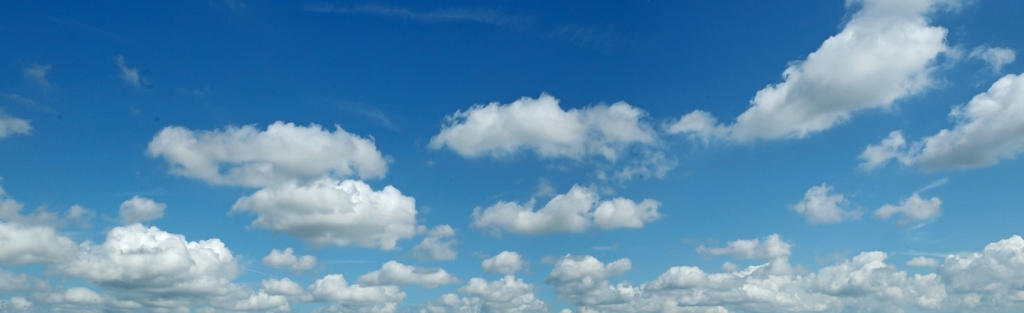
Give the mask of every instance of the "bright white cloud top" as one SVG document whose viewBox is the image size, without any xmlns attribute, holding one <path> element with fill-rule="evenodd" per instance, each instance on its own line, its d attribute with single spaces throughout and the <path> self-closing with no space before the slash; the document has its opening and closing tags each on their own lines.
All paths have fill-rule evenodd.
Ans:
<svg viewBox="0 0 1024 313">
<path fill-rule="evenodd" d="M 805 217 L 808 223 L 813 224 L 825 224 L 841 222 L 847 220 L 859 218 L 861 214 L 859 211 L 851 210 L 847 208 L 848 200 L 843 194 L 833 192 L 834 188 L 826 183 L 820 185 L 814 186 L 807 190 L 802 200 L 793 206 L 794 210 Z"/>
<path fill-rule="evenodd" d="M 761 89 L 751 101 L 751 107 L 737 117 L 732 125 L 719 124 L 716 118 L 704 111 L 698 110 L 684 116 L 666 128 L 669 133 L 684 134 L 707 141 L 718 138 L 743 142 L 759 139 L 800 138 L 829 129 L 850 119 L 854 113 L 872 109 L 890 109 L 898 100 L 920 93 L 931 86 L 935 59 L 950 49 L 945 42 L 947 29 L 929 24 L 928 14 L 948 3 L 941 0 L 888 1 L 880 0 L 854 0 L 846 2 L 848 6 L 860 7 L 844 27 L 841 32 L 825 40 L 817 50 L 811 53 L 803 60 L 789 65 L 783 73 L 784 81 Z"/>
<path fill-rule="evenodd" d="M 292 180 L 309 180 L 328 175 L 338 177 L 357 176 L 363 178 L 379 178 L 385 176 L 389 162 L 376 147 L 372 140 L 349 133 L 337 125 L 333 132 L 318 125 L 301 126 L 291 123 L 275 122 L 262 131 L 251 125 L 204 131 L 196 131 L 181 127 L 167 127 L 160 131 L 149 144 L 147 152 L 150 156 L 163 158 L 170 166 L 171 173 L 201 180 L 213 184 L 238 185 L 256 187 L 268 186 Z"/>
<path fill-rule="evenodd" d="M 583 232 L 595 225 L 603 229 L 624 228 L 642 228 L 645 223 L 651 222 L 660 217 L 658 210 L 661 202 L 651 199 L 645 199 L 639 203 L 632 200 L 622 198 L 600 201 L 597 192 L 589 188 L 575 185 L 566 193 L 555 196 L 541 208 L 534 210 L 534 199 L 524 204 L 502 201 L 486 208 L 475 207 L 473 211 L 473 226 L 482 229 L 503 230 L 515 233 L 535 235 L 557 232 Z"/>
</svg>

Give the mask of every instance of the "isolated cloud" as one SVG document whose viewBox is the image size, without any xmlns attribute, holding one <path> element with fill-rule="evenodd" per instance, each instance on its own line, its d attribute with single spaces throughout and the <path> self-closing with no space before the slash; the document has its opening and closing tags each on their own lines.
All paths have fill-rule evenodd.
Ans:
<svg viewBox="0 0 1024 313">
<path fill-rule="evenodd" d="M 414 237 L 417 231 L 415 200 L 402 194 L 399 190 L 389 185 L 376 192 L 366 183 L 356 180 L 339 181 L 331 178 L 323 178 L 307 183 L 291 182 L 263 189 L 237 200 L 233 206 L 231 212 L 250 212 L 256 215 L 253 226 L 285 233 L 318 244 L 344 246 L 355 244 L 366 247 L 374 247 L 387 250 L 394 249 L 398 240 Z"/>
<path fill-rule="evenodd" d="M 30 135 L 33 129 L 29 120 L 24 119 L 13 116 L 0 109 L 0 139 L 14 135 Z"/>
<path fill-rule="evenodd" d="M 30 64 L 23 69 L 23 76 L 27 79 L 32 81 L 37 84 L 44 89 L 52 86 L 48 80 L 47 76 L 50 70 L 52 70 L 52 65 L 46 64 Z"/>
<path fill-rule="evenodd" d="M 436 149 L 447 147 L 465 157 L 493 156 L 498 157 L 511 155 L 523 150 L 531 151 L 544 158 L 556 158 L 561 157 L 577 159 L 593 155 L 598 155 L 614 162 L 624 149 L 632 145 L 650 145 L 655 143 L 656 135 L 651 127 L 644 121 L 645 112 L 624 102 L 576 109 L 563 110 L 559 104 L 559 100 L 548 94 L 543 94 L 536 98 L 525 97 L 508 104 L 492 103 L 474 106 L 465 111 L 459 111 L 447 117 L 440 133 L 431 138 L 430 147 Z"/>
<path fill-rule="evenodd" d="M 622 228 L 639 228 L 661 216 L 656 212 L 661 203 L 647 198 L 639 203 L 621 197 L 598 202 L 598 194 L 592 189 L 575 185 L 565 194 L 557 195 L 541 208 L 534 211 L 534 199 L 524 204 L 501 201 L 485 209 L 478 207 L 474 208 L 473 217 L 473 226 L 481 229 L 504 230 L 516 233 L 537 235 L 554 232 L 582 232 L 595 224 L 603 229 Z"/>
<path fill-rule="evenodd" d="M 770 260 L 781 258 L 787 258 L 790 257 L 792 244 L 782 240 L 781 236 L 777 234 L 771 234 L 762 239 L 741 239 L 729 242 L 726 247 L 714 248 L 709 248 L 702 246 L 698 247 L 698 251 L 704 254 L 713 255 L 728 255 L 736 258 Z"/>
<path fill-rule="evenodd" d="M 505 274 L 506 275 L 512 275 L 524 267 L 524 261 L 519 253 L 511 251 L 503 251 L 498 254 L 482 261 L 482 269 L 488 272 Z"/>
<path fill-rule="evenodd" d="M 425 288 L 435 288 L 441 285 L 457 283 L 458 279 L 442 269 L 438 268 L 431 269 L 414 267 L 393 260 L 387 262 L 382 265 L 381 269 L 365 274 L 357 279 L 360 284 L 371 286 L 390 285 L 418 285 Z"/>
<path fill-rule="evenodd" d="M 333 132 L 315 124 L 304 126 L 277 121 L 262 131 L 251 125 L 204 131 L 196 131 L 176 126 L 163 128 L 149 143 L 147 152 L 150 156 L 163 158 L 171 167 L 171 173 L 201 180 L 213 184 L 237 185 L 258 187 L 267 186 L 295 179 L 308 180 L 319 178 L 326 175 L 339 176 L 358 176 L 362 178 L 374 178 L 383 177 L 387 170 L 388 161 L 377 149 L 373 141 L 347 132 L 338 125 Z"/>
<path fill-rule="evenodd" d="M 120 76 L 123 81 L 130 86 L 136 88 L 147 88 L 151 86 L 148 81 L 137 68 L 128 66 L 123 55 L 115 55 L 114 61 L 120 72 Z"/>
<path fill-rule="evenodd" d="M 981 60 L 987 63 L 995 73 L 1000 73 L 1005 65 L 1015 62 L 1015 51 L 1011 49 L 1003 47 L 992 47 L 982 46 L 973 49 L 969 55 L 969 57 Z"/>
<path fill-rule="evenodd" d="M 482 278 L 475 277 L 470 279 L 467 284 L 458 290 L 458 294 L 450 293 L 442 295 L 438 300 L 427 303 L 421 313 L 466 313 L 483 312 L 506 313 L 545 313 L 549 312 L 546 304 L 534 295 L 534 286 L 525 282 L 521 279 L 511 275 L 507 275 L 498 280 L 489 282 Z"/>
<path fill-rule="evenodd" d="M 133 196 L 132 198 L 123 202 L 122 203 L 119 208 L 119 212 L 121 219 L 124 224 L 131 224 L 148 221 L 160 218 L 163 216 L 166 204 L 157 202 L 148 198 L 137 196 Z"/>
<path fill-rule="evenodd" d="M 418 245 L 413 248 L 412 252 L 412 256 L 421 260 L 436 261 L 453 260 L 457 257 L 457 253 L 452 247 L 455 243 L 455 239 L 444 239 L 454 237 L 455 233 L 453 228 L 448 225 L 439 225 L 430 231 Z"/>
<path fill-rule="evenodd" d="M 405 298 L 405 293 L 401 291 L 395 286 L 362 286 L 358 284 L 349 285 L 341 274 L 331 274 L 317 280 L 307 288 L 315 301 L 324 301 L 335 303 L 323 310 L 330 312 L 389 313 L 396 311 L 400 302 Z"/>
<path fill-rule="evenodd" d="M 905 165 L 920 164 L 929 169 L 960 169 L 990 166 L 1002 160 L 1015 159 L 1024 149 L 1024 138 L 1018 134 L 1024 133 L 1024 75 L 1009 74 L 999 79 L 986 91 L 973 97 L 967 104 L 953 108 L 949 115 L 955 122 L 953 129 L 944 129 L 935 134 L 909 144 L 903 139 L 902 131 L 894 131 L 878 145 L 869 145 L 861 155 L 861 167 L 870 171 L 894 159 Z"/>
<path fill-rule="evenodd" d="M 833 187 L 824 182 L 823 184 L 811 187 L 805 194 L 802 200 L 793 206 L 794 210 L 805 217 L 810 224 L 818 224 L 837 223 L 845 220 L 859 218 L 861 212 L 848 210 L 844 208 L 848 202 L 844 195 L 839 193 L 833 193 Z"/>
<path fill-rule="evenodd" d="M 916 193 L 915 193 L 903 200 L 898 205 L 886 204 L 877 209 L 874 213 L 879 217 L 885 219 L 897 214 L 902 215 L 905 221 L 919 221 L 934 218 L 940 214 L 942 201 L 937 197 L 933 197 L 926 199 L 922 198 Z"/>
<path fill-rule="evenodd" d="M 943 0 L 886 1 L 872 0 L 847 0 L 849 7 L 859 7 L 839 33 L 825 40 L 818 49 L 801 61 L 791 63 L 783 73 L 784 81 L 761 89 L 751 101 L 751 107 L 736 118 L 735 123 L 728 125 L 719 124 L 715 118 L 706 112 L 698 110 L 685 115 L 666 129 L 669 133 L 686 134 L 705 141 L 715 138 L 744 142 L 759 139 L 800 138 L 829 129 L 850 119 L 853 114 L 866 110 L 891 108 L 896 101 L 921 92 L 930 86 L 932 69 L 937 57 L 948 49 L 945 40 L 947 29 L 929 25 L 927 15 L 941 5 L 950 1 Z"/>
<path fill-rule="evenodd" d="M 292 248 L 289 247 L 282 251 L 274 248 L 269 254 L 262 259 L 263 263 L 269 266 L 277 268 L 288 268 L 296 272 L 301 272 L 311 269 L 316 266 L 317 260 L 315 256 L 310 255 L 296 256 Z"/>
</svg>

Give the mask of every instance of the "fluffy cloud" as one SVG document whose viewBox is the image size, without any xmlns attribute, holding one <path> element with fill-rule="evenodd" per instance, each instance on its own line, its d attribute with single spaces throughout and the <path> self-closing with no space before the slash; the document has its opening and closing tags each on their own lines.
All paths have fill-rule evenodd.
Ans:
<svg viewBox="0 0 1024 313">
<path fill-rule="evenodd" d="M 292 248 L 289 247 L 282 251 L 274 248 L 268 255 L 263 258 L 263 263 L 269 266 L 277 268 L 289 268 L 293 271 L 300 272 L 311 269 L 316 266 L 317 260 L 315 256 L 310 255 L 296 256 Z"/>
<path fill-rule="evenodd" d="M 458 279 L 442 269 L 431 269 L 419 268 L 403 264 L 392 260 L 387 262 L 382 265 L 381 269 L 371 272 L 359 277 L 358 281 L 360 284 L 372 286 L 387 285 L 418 285 L 425 288 L 435 288 L 441 285 L 448 284 L 457 283 Z"/>
<path fill-rule="evenodd" d="M 288 278 L 283 278 L 281 279 L 265 279 L 261 282 L 263 290 L 268 294 L 274 295 L 295 296 L 303 295 L 306 291 L 297 283 Z"/>
<path fill-rule="evenodd" d="M 621 303 L 634 296 L 639 290 L 625 283 L 615 286 L 609 285 L 608 278 L 623 274 L 631 268 L 632 264 L 630 260 L 626 258 L 620 259 L 606 264 L 592 256 L 578 256 L 568 255 L 559 259 L 546 279 L 545 283 L 554 285 L 560 295 L 577 303 L 590 306 L 592 305 Z"/>
<path fill-rule="evenodd" d="M 647 113 L 624 102 L 620 102 L 610 105 L 600 105 L 579 109 L 563 110 L 559 105 L 559 100 L 547 94 L 543 94 L 536 98 L 525 97 L 508 104 L 493 102 L 486 105 L 476 105 L 465 111 L 459 111 L 447 117 L 441 132 L 431 139 L 430 147 L 436 150 L 446 146 L 464 157 L 497 156 L 507 156 L 522 150 L 530 150 L 545 158 L 564 157 L 578 159 L 591 155 L 599 155 L 613 162 L 625 148 L 635 144 L 651 145 L 655 143 L 656 135 L 653 130 L 643 119 Z"/>
<path fill-rule="evenodd" d="M 17 296 L 9 299 L 4 300 L 0 300 L 0 308 L 6 312 L 8 311 L 13 312 L 28 312 L 32 307 L 34 303 L 23 297 Z"/>
<path fill-rule="evenodd" d="M 791 253 L 791 244 L 782 240 L 780 235 L 776 234 L 772 234 L 761 240 L 756 238 L 747 240 L 742 239 L 729 242 L 726 247 L 714 248 L 708 248 L 701 245 L 698 249 L 699 252 L 710 255 L 729 255 L 737 258 L 748 259 L 756 259 L 769 260 L 781 258 L 788 258 Z"/>
<path fill-rule="evenodd" d="M 33 129 L 30 123 L 30 121 L 7 114 L 4 110 L 0 110 L 0 138 L 3 138 L 14 135 L 27 135 L 31 133 Z"/>
<path fill-rule="evenodd" d="M 583 232 L 594 224 L 603 229 L 620 228 L 641 228 L 645 223 L 653 221 L 660 216 L 657 210 L 660 205 L 658 201 L 646 199 L 639 203 L 623 198 L 618 198 L 598 202 L 598 194 L 592 189 L 575 185 L 566 193 L 554 197 L 540 209 L 533 210 L 534 200 L 529 201 L 525 204 L 501 201 L 485 209 L 478 207 L 474 208 L 473 217 L 473 227 L 496 230 L 501 229 L 516 233 L 529 234 L 542 234 L 554 232 Z"/>
<path fill-rule="evenodd" d="M 492 257 L 485 259 L 482 263 L 483 270 L 494 273 L 499 273 L 507 275 L 512 275 L 523 267 L 524 261 L 519 253 L 511 251 L 503 251 Z"/>
<path fill-rule="evenodd" d="M 323 309 L 327 311 L 371 313 L 390 313 L 396 311 L 400 302 L 405 298 L 405 293 L 394 286 L 362 286 L 358 284 L 349 285 L 341 274 L 331 274 L 319 279 L 307 288 L 315 301 L 327 301 L 337 303 L 329 307 Z"/>
<path fill-rule="evenodd" d="M 1015 61 L 1015 53 L 1012 49 L 1000 47 L 987 47 L 983 46 L 973 49 L 969 55 L 969 57 L 978 59 L 984 61 L 992 68 L 993 72 L 998 73 L 1002 71 L 1002 67 Z"/>
<path fill-rule="evenodd" d="M 751 107 L 739 116 L 732 125 L 722 125 L 708 113 L 698 110 L 684 116 L 666 128 L 669 133 L 687 134 L 700 139 L 722 138 L 737 141 L 748 141 L 758 139 L 799 138 L 831 128 L 847 120 L 858 111 L 891 108 L 896 101 L 921 92 L 930 85 L 932 68 L 935 60 L 942 53 L 949 50 L 945 41 L 947 29 L 929 25 L 926 15 L 947 0 L 884 1 L 880 0 L 852 0 L 847 2 L 852 7 L 859 7 L 839 33 L 825 40 L 818 49 L 801 61 L 792 63 L 783 72 L 784 82 L 770 85 L 759 91 L 751 101 Z"/>
<path fill-rule="evenodd" d="M 238 199 L 232 208 L 232 212 L 253 212 L 256 216 L 253 226 L 286 233 L 317 244 L 329 244 L 343 246 L 353 244 L 384 249 L 393 249 L 398 240 L 413 237 L 417 231 L 415 200 L 402 194 L 398 189 L 388 185 L 378 192 L 362 181 L 352 180 L 338 181 L 328 177 L 305 184 L 291 182 L 262 189 L 251 195 Z"/>
<path fill-rule="evenodd" d="M 1020 297 L 1024 292 L 1024 240 L 1019 234 L 1009 238 L 988 244 L 982 252 L 947 256 L 938 270 L 948 284 L 948 288 L 953 292 L 971 297 L 979 296 L 982 302 L 993 303 L 1001 303 L 1005 301 L 1024 300 Z"/>
<path fill-rule="evenodd" d="M 792 207 L 798 213 L 806 217 L 808 223 L 814 224 L 837 223 L 845 220 L 859 218 L 861 212 L 844 209 L 848 202 L 844 195 L 837 193 L 832 193 L 833 187 L 825 183 L 820 185 L 811 187 L 805 194 L 803 199 Z"/>
<path fill-rule="evenodd" d="M 119 208 L 119 213 L 124 224 L 132 224 L 157 219 L 163 216 L 166 204 L 153 201 L 152 199 L 138 196 L 133 196 L 132 198 L 123 202 L 122 203 Z"/>
<path fill-rule="evenodd" d="M 48 73 L 52 69 L 52 65 L 46 64 L 32 64 L 25 67 L 23 71 L 23 75 L 25 78 L 34 82 L 45 89 L 50 87 L 50 83 L 47 78 Z"/>
<path fill-rule="evenodd" d="M 455 234 L 455 230 L 448 225 L 440 225 L 431 230 L 422 241 L 422 242 L 413 248 L 412 253 L 413 257 L 423 260 L 437 261 L 446 260 L 453 260 L 457 257 L 457 253 L 452 247 L 455 243 L 455 239 L 445 240 L 445 238 L 452 238 Z"/>
<path fill-rule="evenodd" d="M 315 179 L 326 175 L 345 176 L 357 175 L 363 178 L 383 177 L 387 170 L 388 161 L 377 149 L 373 141 L 347 132 L 337 125 L 333 132 L 315 124 L 303 126 L 278 121 L 272 124 L 262 131 L 251 125 L 206 131 L 196 131 L 176 126 L 164 128 L 149 143 L 147 153 L 153 157 L 161 157 L 169 163 L 172 173 L 217 184 L 252 186 L 267 186 L 295 179 L 306 180 Z"/>
<path fill-rule="evenodd" d="M 894 215 L 899 214 L 903 216 L 906 221 L 919 221 L 933 218 L 939 215 L 942 202 L 938 197 L 934 197 L 927 199 L 921 198 L 916 192 L 909 197 L 903 200 L 898 205 L 886 204 L 875 211 L 876 215 L 881 218 L 888 218 Z"/>
<path fill-rule="evenodd" d="M 49 263 L 58 261 L 73 254 L 76 248 L 75 244 L 69 239 L 57 233 L 51 226 L 33 226 L 23 225 L 13 222 L 0 221 L 0 264 L 11 265 L 38 263 Z"/>
<path fill-rule="evenodd" d="M 1009 74 L 999 79 L 986 91 L 973 97 L 966 105 L 954 107 L 949 115 L 956 121 L 953 129 L 943 129 L 936 134 L 910 144 L 906 143 L 900 131 L 894 131 L 878 145 L 869 145 L 861 155 L 861 167 L 867 170 L 875 169 L 891 160 L 896 160 L 905 165 L 921 164 L 930 169 L 973 168 L 993 165 L 1004 159 L 1013 159 L 1024 150 L 1024 137 L 1018 135 L 1024 132 L 1024 75 Z"/>
<path fill-rule="evenodd" d="M 489 282 L 481 278 L 473 278 L 464 286 L 459 289 L 459 294 L 451 293 L 443 295 L 436 301 L 428 303 L 421 313 L 466 313 L 483 312 L 506 313 L 545 313 L 549 312 L 546 304 L 535 296 L 533 286 L 514 276 L 508 275 L 498 280 Z"/>
</svg>

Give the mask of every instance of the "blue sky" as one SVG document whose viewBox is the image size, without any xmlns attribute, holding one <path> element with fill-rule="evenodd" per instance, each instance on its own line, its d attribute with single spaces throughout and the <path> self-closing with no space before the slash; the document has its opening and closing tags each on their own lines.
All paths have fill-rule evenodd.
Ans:
<svg viewBox="0 0 1024 313">
<path fill-rule="evenodd" d="M 1024 150 L 1024 70 L 1015 58 L 1024 43 L 1014 30 L 1024 29 L 1024 3 L 1013 1 L 907 0 L 561 3 L 517 1 L 425 3 L 375 2 L 273 2 L 233 0 L 178 3 L 56 2 L 4 3 L 0 16 L 0 118 L 0 312 L 271 312 L 883 312 L 1015 312 L 1024 307 L 1024 246 L 1018 157 Z"/>
</svg>

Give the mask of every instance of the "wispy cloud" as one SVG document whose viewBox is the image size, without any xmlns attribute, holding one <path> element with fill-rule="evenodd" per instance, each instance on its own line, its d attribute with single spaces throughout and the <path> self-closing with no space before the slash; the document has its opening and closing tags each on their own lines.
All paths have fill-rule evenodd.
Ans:
<svg viewBox="0 0 1024 313">
<path fill-rule="evenodd" d="M 36 83 L 45 89 L 51 87 L 50 83 L 47 78 L 48 73 L 52 69 L 52 65 L 46 64 L 32 64 L 25 67 L 23 71 L 23 74 L 25 78 L 32 81 Z"/>
<path fill-rule="evenodd" d="M 597 50 L 606 52 L 612 49 L 621 42 L 621 38 L 612 33 L 603 31 L 599 31 L 593 28 L 573 24 L 569 24 L 558 27 L 550 33 L 550 37 L 567 41 L 576 45 L 587 48 L 592 48 Z"/>
<path fill-rule="evenodd" d="M 430 23 L 441 22 L 474 22 L 516 29 L 523 29 L 528 27 L 532 22 L 530 17 L 508 15 L 498 11 L 484 9 L 464 8 L 448 8 L 420 11 L 413 10 L 409 8 L 374 4 L 352 5 L 338 5 L 321 3 L 304 5 L 303 9 L 308 12 L 325 13 L 361 14 L 387 17 L 402 18 Z"/>
<path fill-rule="evenodd" d="M 117 55 L 114 59 L 116 64 L 120 71 L 122 79 L 129 85 L 135 88 L 149 88 L 150 85 L 138 68 L 130 67 L 125 62 L 123 55 Z"/>
</svg>

